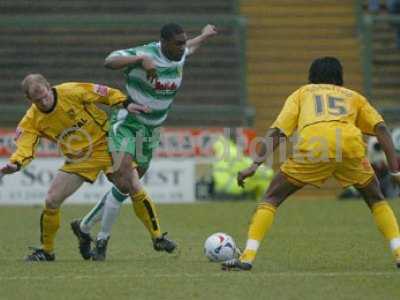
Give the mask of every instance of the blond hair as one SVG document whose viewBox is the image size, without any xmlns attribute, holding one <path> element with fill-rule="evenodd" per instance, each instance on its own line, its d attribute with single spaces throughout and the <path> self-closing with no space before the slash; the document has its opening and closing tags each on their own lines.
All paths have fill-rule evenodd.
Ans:
<svg viewBox="0 0 400 300">
<path fill-rule="evenodd" d="M 21 85 L 23 91 L 29 99 L 32 92 L 42 86 L 44 86 L 48 88 L 51 88 L 50 84 L 43 75 L 39 74 L 29 74 L 22 80 Z"/>
</svg>

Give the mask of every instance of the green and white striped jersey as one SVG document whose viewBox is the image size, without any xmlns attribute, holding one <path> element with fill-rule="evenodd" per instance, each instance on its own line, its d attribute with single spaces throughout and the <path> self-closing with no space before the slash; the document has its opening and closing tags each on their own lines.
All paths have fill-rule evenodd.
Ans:
<svg viewBox="0 0 400 300">
<path fill-rule="evenodd" d="M 124 69 L 126 80 L 126 91 L 129 95 L 136 103 L 148 106 L 152 111 L 149 113 L 141 113 L 135 116 L 136 120 L 145 125 L 154 126 L 160 126 L 166 119 L 177 91 L 180 86 L 182 81 L 183 67 L 188 52 L 187 48 L 180 61 L 171 61 L 162 54 L 160 42 L 153 42 L 145 45 L 133 48 L 114 51 L 108 57 L 117 56 L 138 56 L 145 55 L 150 57 L 155 64 L 158 77 L 156 81 L 152 83 L 146 79 L 146 73 L 140 62 Z"/>
</svg>

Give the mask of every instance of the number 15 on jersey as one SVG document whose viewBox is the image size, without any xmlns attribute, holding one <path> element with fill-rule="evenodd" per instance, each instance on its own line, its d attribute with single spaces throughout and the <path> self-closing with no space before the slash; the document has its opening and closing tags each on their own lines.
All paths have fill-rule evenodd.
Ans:
<svg viewBox="0 0 400 300">
<path fill-rule="evenodd" d="M 315 95 L 314 97 L 315 109 L 315 113 L 317 116 L 325 114 L 326 112 L 331 115 L 338 116 L 346 115 L 348 112 L 344 99 L 339 97 L 336 97 L 328 95 Z"/>
</svg>

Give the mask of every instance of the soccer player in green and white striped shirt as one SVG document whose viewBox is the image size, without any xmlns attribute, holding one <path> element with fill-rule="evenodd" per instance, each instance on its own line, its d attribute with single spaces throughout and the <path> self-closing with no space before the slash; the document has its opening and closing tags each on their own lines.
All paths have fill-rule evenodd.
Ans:
<svg viewBox="0 0 400 300">
<path fill-rule="evenodd" d="M 114 166 L 114 184 L 118 189 L 114 188 L 80 221 L 80 230 L 88 234 L 91 228 L 101 217 L 102 221 L 101 229 L 97 237 L 96 244 L 93 254 L 93 260 L 104 260 L 106 249 L 112 226 L 116 219 L 122 202 L 130 195 L 135 213 L 149 231 L 155 250 L 171 253 L 176 248 L 176 244 L 161 233 L 159 222 L 153 201 L 145 191 L 139 180 L 149 167 L 153 151 L 159 143 L 158 129 L 166 119 L 169 111 L 182 81 L 183 67 L 187 57 L 195 52 L 198 47 L 210 37 L 218 34 L 214 25 L 207 25 L 203 28 L 201 34 L 192 39 L 188 39 L 182 27 L 173 23 L 164 25 L 161 29 L 161 40 L 144 45 L 128 49 L 114 51 L 105 60 L 105 67 L 116 70 L 122 69 L 126 79 L 126 91 L 132 103 L 143 106 L 141 112 L 135 115 L 129 114 L 127 110 L 122 108 L 112 112 L 110 120 L 109 137 L 109 149 L 113 156 Z"/>
</svg>

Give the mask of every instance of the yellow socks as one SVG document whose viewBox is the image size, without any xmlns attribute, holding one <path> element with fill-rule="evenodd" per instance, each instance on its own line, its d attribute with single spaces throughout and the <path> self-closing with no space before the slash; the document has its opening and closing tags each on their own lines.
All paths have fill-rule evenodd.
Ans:
<svg viewBox="0 0 400 300">
<path fill-rule="evenodd" d="M 272 225 L 276 211 L 276 208 L 270 204 L 266 202 L 259 204 L 252 218 L 248 233 L 248 238 L 245 249 L 240 258 L 241 261 L 251 263 L 254 261 L 257 251 L 261 242 Z M 395 216 L 389 204 L 385 201 L 381 201 L 374 204 L 371 209 L 374 220 L 378 228 L 386 239 L 390 242 L 390 246 L 398 262 L 400 262 L 400 233 L 398 224 Z"/>
<path fill-rule="evenodd" d="M 248 233 L 248 238 L 245 249 L 243 253 L 240 258 L 241 261 L 250 263 L 254 260 L 261 241 L 262 241 L 267 232 L 270 228 L 273 222 L 276 211 L 276 209 L 273 205 L 264 202 L 259 204 L 252 218 Z"/>
<path fill-rule="evenodd" d="M 55 236 L 60 226 L 60 209 L 53 209 L 45 208 L 42 212 L 40 220 L 41 240 L 43 250 L 48 253 L 52 253 L 54 249 L 54 242 Z"/>
<path fill-rule="evenodd" d="M 371 209 L 374 220 L 378 228 L 386 239 L 390 242 L 390 246 L 396 258 L 400 260 L 400 236 L 399 227 L 395 216 L 392 210 L 387 201 L 381 201 L 374 204 Z"/>
<path fill-rule="evenodd" d="M 136 215 L 142 222 L 149 232 L 152 239 L 157 238 L 161 236 L 159 222 L 157 214 L 154 203 L 143 189 L 130 197 L 132 198 L 133 205 L 134 211 Z"/>
</svg>

